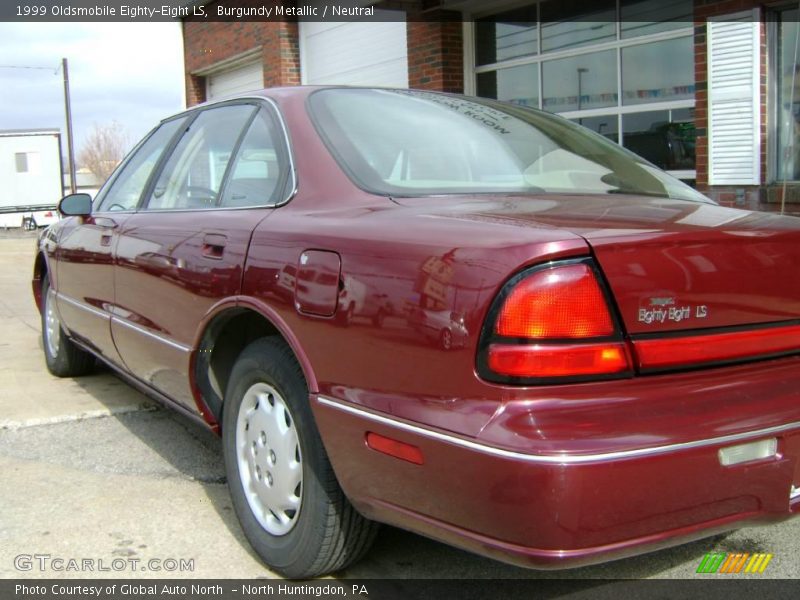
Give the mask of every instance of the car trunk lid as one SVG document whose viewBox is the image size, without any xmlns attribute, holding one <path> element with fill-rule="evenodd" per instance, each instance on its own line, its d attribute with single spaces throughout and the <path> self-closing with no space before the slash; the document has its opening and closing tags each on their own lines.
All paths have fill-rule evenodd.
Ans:
<svg viewBox="0 0 800 600">
<path fill-rule="evenodd" d="M 585 229 L 580 233 L 589 244 L 607 280 L 627 331 L 630 335 L 749 326 L 800 319 L 800 220 L 773 214 L 742 211 L 711 205 L 682 203 L 654 205 L 609 207 L 605 228 Z M 660 215 L 660 222 L 653 218 Z"/>
<path fill-rule="evenodd" d="M 447 197 L 416 199 L 394 199 L 400 204 L 421 206 L 424 202 L 433 212 L 443 211 L 453 216 L 507 224 L 517 222 L 520 226 L 562 229 L 580 236 L 587 241 L 607 281 L 627 334 L 634 337 L 685 331 L 783 324 L 800 319 L 800 219 L 761 212 L 752 212 L 703 203 L 652 197 L 623 195 L 591 196 L 547 194 L 540 197 L 520 196 Z"/>
</svg>

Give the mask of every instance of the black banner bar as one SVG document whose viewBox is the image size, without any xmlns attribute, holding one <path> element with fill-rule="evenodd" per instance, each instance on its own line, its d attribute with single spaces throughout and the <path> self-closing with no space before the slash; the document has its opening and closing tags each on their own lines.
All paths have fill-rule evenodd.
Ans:
<svg viewBox="0 0 800 600">
<path fill-rule="evenodd" d="M 237 22 L 254 21 L 268 22 L 299 21 L 345 22 L 352 21 L 376 22 L 399 21 L 459 21 L 469 17 L 474 11 L 485 12 L 492 9 L 489 3 L 461 0 L 163 0 L 1 0 L 0 5 L 0 21 L 23 22 L 145 22 L 183 20 Z M 638 19 L 625 19 L 625 10 L 618 14 L 616 9 L 605 6 L 595 8 L 588 2 L 579 10 L 569 9 L 543 12 L 541 18 L 544 23 L 570 22 L 570 15 L 575 13 L 579 22 L 645 22 Z M 676 2 L 658 7 L 659 21 L 683 22 L 688 25 L 703 18 L 696 18 L 691 4 Z M 693 9 L 705 13 L 718 4 L 723 7 L 728 0 L 697 0 Z M 548 4 L 558 5 L 559 0 L 549 0 Z M 741 8 L 727 12 L 741 12 Z M 771 12 L 764 15 L 769 19 Z M 636 15 L 635 11 L 627 14 Z"/>
<path fill-rule="evenodd" d="M 370 600 L 522 600 L 568 598 L 572 600 L 648 600 L 652 599 L 689 600 L 727 600 L 760 598 L 797 600 L 798 581 L 712 575 L 683 580 L 565 580 L 553 579 L 471 580 L 411 579 L 407 580 L 345 579 L 325 579 L 297 582 L 274 579 L 244 580 L 119 580 L 109 579 L 88 580 L 76 579 L 54 580 L 0 580 L 0 598 L 7 600 L 165 600 L 175 599 L 196 600 L 334 600 L 344 599 Z"/>
</svg>

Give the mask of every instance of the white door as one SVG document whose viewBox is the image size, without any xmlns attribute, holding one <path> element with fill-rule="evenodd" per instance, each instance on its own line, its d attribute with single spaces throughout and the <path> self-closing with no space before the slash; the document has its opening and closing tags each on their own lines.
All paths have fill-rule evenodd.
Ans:
<svg viewBox="0 0 800 600">
<path fill-rule="evenodd" d="M 406 25 L 405 21 L 388 21 L 382 22 L 299 22 L 299 37 L 302 83 L 312 85 L 333 84 L 408 88 L 408 71 Z"/>
<path fill-rule="evenodd" d="M 222 97 L 260 89 L 264 88 L 263 67 L 261 60 L 223 70 L 209 75 L 206 80 L 207 86 L 205 99 L 210 100 Z"/>
</svg>

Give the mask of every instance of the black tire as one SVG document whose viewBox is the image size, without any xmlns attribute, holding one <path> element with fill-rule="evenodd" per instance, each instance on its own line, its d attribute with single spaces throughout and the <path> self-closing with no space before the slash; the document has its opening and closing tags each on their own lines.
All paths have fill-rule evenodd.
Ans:
<svg viewBox="0 0 800 600">
<path fill-rule="evenodd" d="M 66 334 L 60 323 L 56 307 L 52 305 L 54 301 L 54 295 L 50 293 L 49 277 L 45 275 L 42 284 L 42 310 L 41 315 L 43 351 L 47 368 L 50 373 L 59 377 L 73 377 L 87 374 L 92 371 L 95 365 L 95 359 L 92 355 L 76 346 Z M 52 320 L 48 328 L 48 317 L 49 311 L 54 311 L 49 315 Z"/>
<path fill-rule="evenodd" d="M 373 318 L 373 325 L 379 328 L 383 328 L 385 323 L 385 319 L 386 315 L 383 309 L 379 309 L 377 313 Z"/>
<path fill-rule="evenodd" d="M 234 508 L 246 537 L 256 552 L 271 569 L 288 578 L 310 578 L 337 571 L 360 559 L 372 544 L 379 525 L 364 518 L 352 507 L 339 486 L 317 430 L 309 404 L 307 386 L 301 369 L 290 348 L 279 338 L 263 338 L 248 345 L 234 364 L 223 407 L 222 434 L 227 480 Z M 268 494 L 273 485 L 280 491 L 286 471 L 285 462 L 276 453 L 291 454 L 301 467 L 300 483 L 294 488 L 294 481 L 288 484 L 300 502 L 296 513 L 264 503 L 262 498 L 254 498 L 259 488 Z M 281 440 L 270 442 L 276 434 L 269 420 L 276 417 L 263 415 L 259 408 L 264 401 L 268 401 L 270 414 L 277 406 L 284 415 L 288 431 L 294 429 L 296 436 L 288 446 Z M 284 527 L 275 511 L 292 520 L 287 532 L 277 532 L 267 529 Z M 251 502 L 266 510 L 261 521 L 256 517 Z M 251 493 L 246 494 L 244 480 Z M 290 452 L 283 452 L 287 448 L 297 448 Z M 237 434 L 241 450 L 237 450 Z"/>
</svg>

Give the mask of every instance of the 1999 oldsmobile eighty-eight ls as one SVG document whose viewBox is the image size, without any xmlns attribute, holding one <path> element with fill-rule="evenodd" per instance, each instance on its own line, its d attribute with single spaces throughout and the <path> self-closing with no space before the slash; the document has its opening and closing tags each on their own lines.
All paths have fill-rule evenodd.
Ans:
<svg viewBox="0 0 800 600">
<path fill-rule="evenodd" d="M 721 207 L 606 139 L 554 115 L 498 102 L 417 91 L 344 88 L 275 89 L 194 108 L 164 121 L 126 158 L 92 203 L 86 195 L 67 196 L 59 206 L 66 218 L 42 234 L 32 286 L 42 317 L 44 357 L 52 374 L 82 375 L 98 358 L 139 388 L 221 433 L 231 497 L 246 536 L 267 565 L 289 577 L 310 577 L 342 568 L 366 553 L 379 521 L 396 525 L 499 560 L 539 568 L 585 565 L 696 539 L 753 522 L 784 519 L 800 511 L 800 219 Z"/>
</svg>

